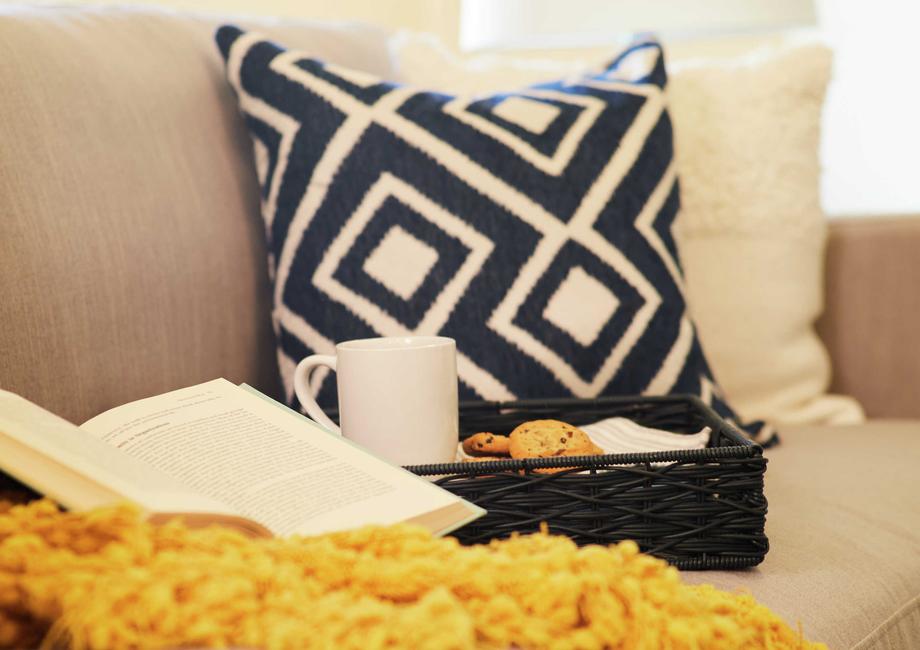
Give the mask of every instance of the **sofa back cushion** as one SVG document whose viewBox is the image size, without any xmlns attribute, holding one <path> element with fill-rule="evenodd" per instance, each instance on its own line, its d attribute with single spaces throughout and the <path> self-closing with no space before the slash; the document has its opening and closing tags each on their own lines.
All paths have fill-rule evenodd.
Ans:
<svg viewBox="0 0 920 650">
<path fill-rule="evenodd" d="M 3 6 L 0 10 L 0 140 L 0 384 L 77 423 L 116 404 L 220 376 L 279 395 L 257 182 L 247 137 L 212 39 L 220 20 L 147 10 L 49 9 Z M 275 38 L 295 41 L 326 59 L 385 75 L 391 74 L 384 33 L 356 26 L 257 23 L 257 28 Z"/>
</svg>

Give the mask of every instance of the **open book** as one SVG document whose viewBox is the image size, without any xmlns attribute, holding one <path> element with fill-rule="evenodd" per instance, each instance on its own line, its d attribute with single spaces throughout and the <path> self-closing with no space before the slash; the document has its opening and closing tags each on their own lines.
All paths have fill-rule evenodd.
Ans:
<svg viewBox="0 0 920 650">
<path fill-rule="evenodd" d="M 371 524 L 413 522 L 443 535 L 482 515 L 485 511 L 417 476 L 379 458 L 247 386 L 220 379 L 123 405 L 102 413 L 78 427 L 12 393 L 0 390 L 0 470 L 70 509 L 80 510 L 127 500 L 139 505 L 154 521 L 180 515 L 192 526 L 216 523 L 231 526 L 253 535 L 316 534 Z"/>
</svg>

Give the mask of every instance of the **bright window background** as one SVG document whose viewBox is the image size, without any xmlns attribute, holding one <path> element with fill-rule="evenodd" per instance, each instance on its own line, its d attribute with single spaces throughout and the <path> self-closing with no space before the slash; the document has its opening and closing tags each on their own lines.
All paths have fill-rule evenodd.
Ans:
<svg viewBox="0 0 920 650">
<path fill-rule="evenodd" d="M 859 216 L 920 213 L 920 48 L 920 0 L 258 0 L 138 0 L 145 3 L 198 12 L 273 15 L 311 20 L 360 20 L 387 28 L 433 32 L 450 47 L 462 51 L 514 49 L 514 55 L 600 60 L 629 32 L 655 30 L 666 39 L 672 59 L 687 56 L 729 56 L 763 44 L 776 44 L 779 32 L 795 25 L 816 25 L 835 50 L 835 68 L 826 105 L 821 153 L 823 162 L 822 203 L 830 216 Z M 123 4 L 125 0 L 32 0 L 44 4 Z"/>
<path fill-rule="evenodd" d="M 826 213 L 837 215 L 920 213 L 920 39 L 917 32 L 920 21 L 920 2 L 912 0 L 817 0 L 819 24 L 835 51 L 835 69 L 825 108 L 822 159 L 824 170 L 822 182 L 822 200 Z"/>
<path fill-rule="evenodd" d="M 462 50 L 578 48 L 608 45 L 622 35 L 639 31 L 654 31 L 667 40 L 739 33 L 788 27 L 815 23 L 815 12 L 812 0 L 462 0 L 459 45 Z"/>
</svg>

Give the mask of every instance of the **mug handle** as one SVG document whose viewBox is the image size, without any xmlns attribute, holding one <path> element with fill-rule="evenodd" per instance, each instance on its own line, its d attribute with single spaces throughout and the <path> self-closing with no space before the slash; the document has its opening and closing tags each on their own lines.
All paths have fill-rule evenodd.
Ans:
<svg viewBox="0 0 920 650">
<path fill-rule="evenodd" d="M 337 360 L 335 356 L 323 355 L 312 355 L 303 359 L 297 366 L 294 373 L 294 391 L 300 403 L 304 408 L 309 416 L 318 423 L 332 432 L 342 436 L 341 430 L 321 409 L 312 395 L 309 385 L 309 379 L 312 369 L 321 366 L 326 366 L 335 372 Z"/>
</svg>

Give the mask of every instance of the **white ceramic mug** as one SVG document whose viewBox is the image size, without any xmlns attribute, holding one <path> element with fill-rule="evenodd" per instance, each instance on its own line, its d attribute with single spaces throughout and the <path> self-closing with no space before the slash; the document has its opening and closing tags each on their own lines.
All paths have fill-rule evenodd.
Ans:
<svg viewBox="0 0 920 650">
<path fill-rule="evenodd" d="M 411 336 L 374 338 L 348 341 L 336 345 L 336 356 L 312 355 L 302 360 L 294 372 L 294 391 L 307 414 L 321 425 L 341 434 L 379 456 L 400 465 L 454 462 L 458 442 L 458 393 L 455 340 L 444 337 Z M 340 429 L 322 410 L 313 397 L 309 385 L 310 371 L 319 366 L 325 366 L 337 372 Z"/>
</svg>

